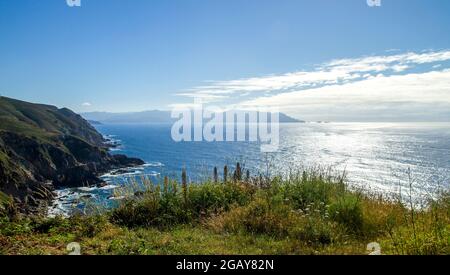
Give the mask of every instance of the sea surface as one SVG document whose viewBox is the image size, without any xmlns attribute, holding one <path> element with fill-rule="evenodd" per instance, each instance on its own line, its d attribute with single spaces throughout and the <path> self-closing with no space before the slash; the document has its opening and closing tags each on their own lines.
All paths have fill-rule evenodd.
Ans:
<svg viewBox="0 0 450 275">
<path fill-rule="evenodd" d="M 105 136 L 120 145 L 112 150 L 112 154 L 122 154 L 143 159 L 146 165 L 118 173 L 113 171 L 101 177 L 109 184 L 101 188 L 96 187 L 59 190 L 59 199 L 50 211 L 50 215 L 66 213 L 75 209 L 84 209 L 87 204 L 113 207 L 122 197 L 118 195 L 117 189 L 140 180 L 143 176 L 159 183 L 165 175 L 176 179 L 180 179 L 182 169 L 186 168 L 189 180 L 195 183 L 212 177 L 213 167 L 218 166 L 220 176 L 224 165 L 229 165 L 232 169 L 238 161 L 254 175 L 262 174 L 285 174 L 296 168 L 332 169 L 336 174 L 345 173 L 347 180 L 352 187 L 388 194 L 397 194 L 405 192 L 412 184 L 415 197 L 433 196 L 439 192 L 450 188 L 450 123 L 296 123 L 280 125 L 280 142 L 279 151 L 272 153 L 261 153 L 260 144 L 251 142 L 174 142 L 171 137 L 171 125 L 162 124 L 130 125 L 96 125 L 97 130 Z"/>
</svg>

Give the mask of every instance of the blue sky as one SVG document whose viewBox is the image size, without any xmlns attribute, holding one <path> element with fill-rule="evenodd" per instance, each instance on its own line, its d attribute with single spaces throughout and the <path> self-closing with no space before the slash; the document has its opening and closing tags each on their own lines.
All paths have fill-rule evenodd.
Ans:
<svg viewBox="0 0 450 275">
<path fill-rule="evenodd" d="M 175 104 L 192 102 L 192 96 L 197 93 L 217 104 L 260 104 L 274 101 L 290 114 L 313 119 L 348 120 L 373 120 L 377 110 L 391 110 L 390 118 L 395 120 L 394 104 L 400 102 L 410 116 L 401 119 L 414 119 L 431 106 L 436 98 L 444 98 L 439 110 L 430 116 L 431 120 L 442 118 L 450 105 L 450 96 L 445 91 L 448 87 L 448 51 L 450 47 L 450 0 L 381 0 L 381 7 L 369 7 L 365 0 L 330 1 L 326 0 L 118 0 L 81 0 L 82 7 L 69 8 L 64 0 L 0 0 L 0 94 L 25 100 L 69 107 L 79 112 L 92 111 L 135 111 L 153 109 L 167 109 Z M 426 81 L 414 85 L 429 86 L 427 81 L 440 84 L 432 92 L 434 96 L 423 101 L 418 97 L 411 103 L 403 92 L 396 99 L 380 99 L 378 108 L 365 112 L 361 111 L 361 102 L 354 101 L 356 91 L 346 96 L 353 98 L 343 102 L 328 98 L 323 89 L 340 90 L 344 84 L 364 90 L 366 84 L 379 90 L 380 82 L 391 84 L 402 83 L 401 89 L 409 90 L 404 86 L 423 74 Z M 390 68 L 345 71 L 351 80 L 329 81 L 328 77 L 316 79 L 319 83 L 309 80 L 294 81 L 294 86 L 278 86 L 279 78 L 270 78 L 298 73 L 330 71 L 332 61 L 345 60 L 354 65 L 356 61 L 366 63 L 368 57 L 398 56 L 393 62 L 380 62 Z M 355 110 L 345 114 L 345 110 L 328 111 L 336 105 L 341 106 L 356 104 Z M 310 93 L 322 96 L 309 102 L 301 97 Z M 247 80 L 230 93 L 230 85 L 234 86 L 238 80 Z M 270 84 L 253 89 L 253 80 Z M 285 105 L 286 101 L 303 101 L 300 105 Z M 368 98 L 363 101 L 373 106 L 375 98 Z M 416 55 L 412 62 L 405 54 Z M 325 105 L 314 107 L 320 99 Z M 368 60 L 379 64 L 379 60 Z"/>
</svg>

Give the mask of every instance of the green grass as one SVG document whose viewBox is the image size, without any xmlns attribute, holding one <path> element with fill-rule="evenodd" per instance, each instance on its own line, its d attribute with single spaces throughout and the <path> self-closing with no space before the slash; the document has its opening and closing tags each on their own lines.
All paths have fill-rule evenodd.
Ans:
<svg viewBox="0 0 450 275">
<path fill-rule="evenodd" d="M 103 137 L 87 122 L 80 116 L 66 108 L 60 109 L 54 106 L 30 103 L 0 96 L 0 190 L 9 194 L 14 194 L 22 199 L 28 193 L 25 185 L 39 181 L 51 180 L 56 177 L 56 173 L 64 172 L 67 166 L 76 166 L 74 159 L 81 163 L 88 163 L 93 161 L 89 158 L 90 154 L 106 154 L 106 150 L 103 146 Z"/>
<path fill-rule="evenodd" d="M 92 144 L 99 145 L 102 141 L 101 135 L 91 126 L 78 115 L 67 109 L 58 109 L 57 107 L 48 105 L 31 103 L 0 96 L 0 132 L 10 132 L 33 139 L 41 143 L 46 143 L 56 145 L 58 144 L 58 138 L 62 135 L 69 135 L 78 137 Z"/>
<path fill-rule="evenodd" d="M 8 208 L 11 203 L 11 200 L 9 196 L 8 196 L 4 193 L 0 191 L 0 216 L 5 215 L 6 215 Z"/>
<path fill-rule="evenodd" d="M 208 182 L 190 186 L 167 181 L 159 185 L 146 181 L 138 197 L 126 200 L 116 209 L 89 216 L 76 216 L 66 219 L 61 218 L 13 217 L 0 219 L 0 254 L 67 254 L 66 245 L 71 242 L 80 242 L 83 254 L 123 254 L 128 255 L 181 254 L 368 254 L 367 243 L 376 242 L 381 244 L 382 254 L 450 254 L 450 197 L 448 193 L 441 194 L 440 199 L 430 201 L 429 207 L 421 210 L 411 209 L 399 202 L 386 200 L 379 196 L 372 196 L 348 189 L 342 177 L 334 177 L 320 171 L 313 171 L 283 178 L 275 177 L 262 183 L 257 180 L 220 183 Z M 135 193 L 135 187 L 121 192 Z"/>
</svg>

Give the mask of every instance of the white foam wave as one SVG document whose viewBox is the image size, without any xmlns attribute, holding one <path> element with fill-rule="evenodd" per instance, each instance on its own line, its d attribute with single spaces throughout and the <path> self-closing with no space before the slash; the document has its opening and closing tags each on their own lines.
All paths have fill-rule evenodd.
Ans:
<svg viewBox="0 0 450 275">
<path fill-rule="evenodd" d="M 110 190 L 115 189 L 120 187 L 116 185 L 114 185 L 110 184 L 112 185 L 107 185 L 100 188 L 102 190 Z"/>
<path fill-rule="evenodd" d="M 80 190 L 78 191 L 87 192 L 91 192 L 98 189 L 97 187 L 80 187 L 76 189 Z"/>
<path fill-rule="evenodd" d="M 163 167 L 164 165 L 163 163 L 159 162 L 149 162 L 151 163 L 146 163 L 141 166 L 145 167 Z"/>
<path fill-rule="evenodd" d="M 110 200 L 121 200 L 125 199 L 125 196 L 120 196 L 114 197 L 115 196 L 107 198 Z"/>
</svg>

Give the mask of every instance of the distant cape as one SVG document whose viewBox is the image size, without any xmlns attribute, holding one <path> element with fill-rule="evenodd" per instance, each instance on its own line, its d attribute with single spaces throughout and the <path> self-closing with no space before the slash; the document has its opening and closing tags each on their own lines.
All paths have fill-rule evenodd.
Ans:
<svg viewBox="0 0 450 275">
<path fill-rule="evenodd" d="M 125 113 L 94 112 L 83 113 L 80 115 L 86 119 L 86 120 L 96 122 L 97 125 L 99 123 L 104 124 L 124 124 L 161 123 L 174 123 L 177 119 L 171 118 L 171 112 L 169 111 L 152 110 L 152 111 L 135 112 Z M 279 123 L 303 123 L 304 121 L 291 117 L 283 113 L 279 113 Z"/>
</svg>

